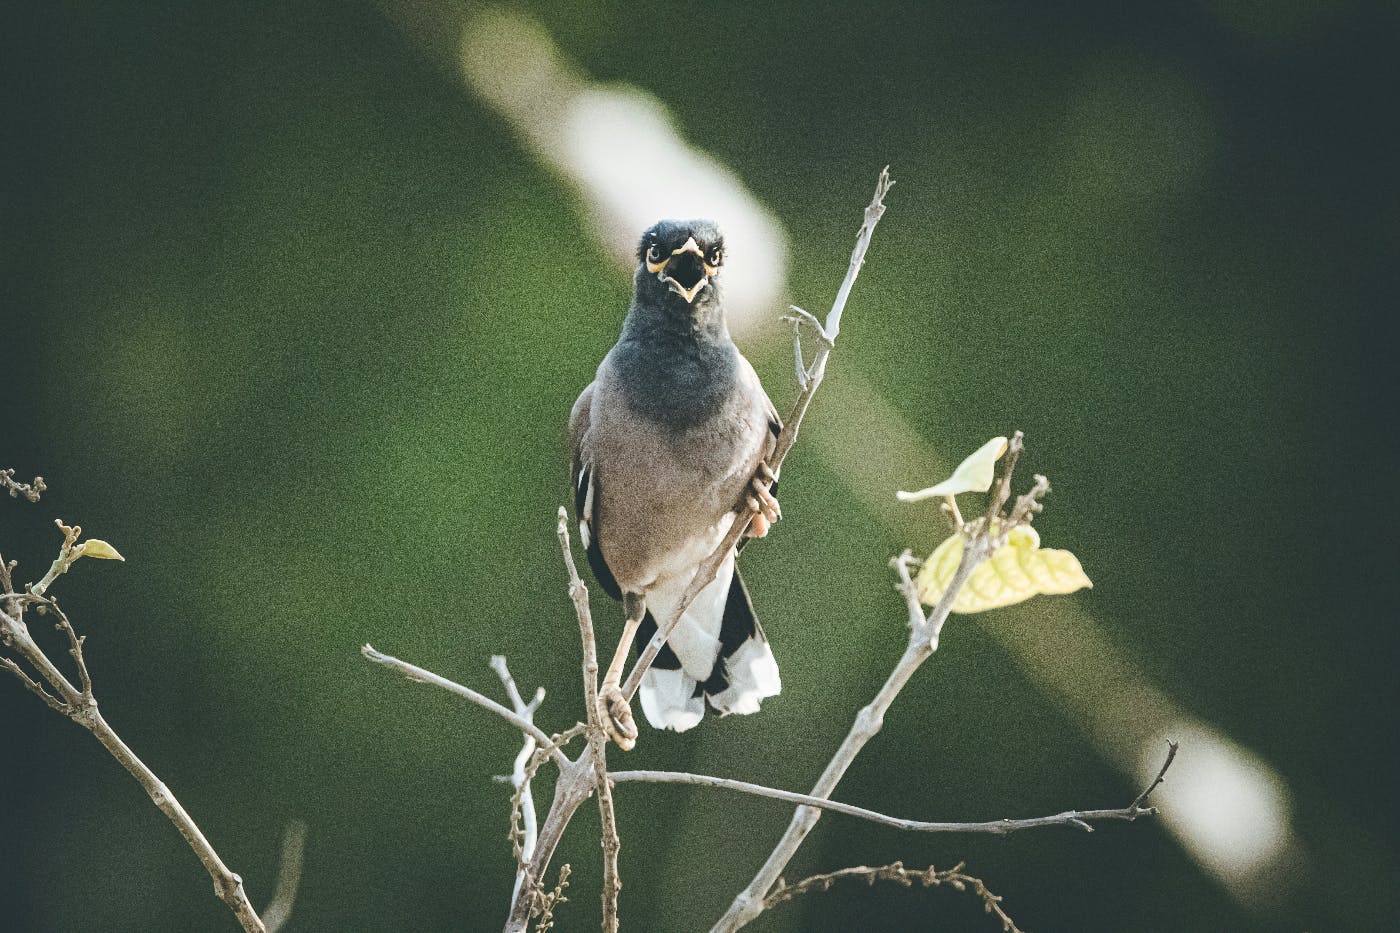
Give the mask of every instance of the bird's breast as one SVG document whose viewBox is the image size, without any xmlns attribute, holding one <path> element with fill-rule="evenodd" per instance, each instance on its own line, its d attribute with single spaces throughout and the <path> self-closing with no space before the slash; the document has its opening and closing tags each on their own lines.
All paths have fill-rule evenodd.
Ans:
<svg viewBox="0 0 1400 933">
<path fill-rule="evenodd" d="M 600 492 L 598 531 L 601 548 L 610 568 L 623 588 L 643 591 L 658 579 L 691 569 L 711 553 L 727 532 L 745 487 L 755 471 L 768 435 L 767 416 L 751 399 L 735 394 L 707 417 L 684 426 L 650 417 L 630 405 L 595 402 L 594 436 L 600 439 L 592 454 Z M 605 429 L 597 431 L 601 417 Z"/>
</svg>

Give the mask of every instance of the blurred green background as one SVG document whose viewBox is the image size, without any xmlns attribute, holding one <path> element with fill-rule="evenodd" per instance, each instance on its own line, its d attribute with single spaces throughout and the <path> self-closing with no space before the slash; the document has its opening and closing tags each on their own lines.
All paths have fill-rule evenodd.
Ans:
<svg viewBox="0 0 1400 933">
<path fill-rule="evenodd" d="M 912 818 L 980 819 L 1122 805 L 1138 790 L 1113 721 L 1167 703 L 1257 754 L 1286 789 L 1294 851 L 1252 896 L 1226 887 L 1158 822 L 987 839 L 909 835 L 834 817 L 823 820 L 787 876 L 863 862 L 969 863 L 1027 930 L 1357 930 L 1385 928 L 1395 917 L 1397 806 L 1387 786 L 1397 705 L 1387 521 L 1375 512 L 1394 446 L 1382 316 L 1394 310 L 1373 271 L 1394 252 L 1395 6 L 1384 3 L 1216 0 L 1183 4 L 1013 3 L 858 9 L 793 2 L 707 5 L 529 4 L 527 10 L 583 73 L 657 95 L 685 139 L 727 165 L 790 232 L 787 294 L 815 311 L 834 294 L 878 167 L 891 162 L 897 182 L 823 390 L 783 480 L 785 522 L 745 556 L 745 571 L 784 672 L 785 691 L 756 716 L 709 720 L 687 735 L 647 732 L 624 766 L 698 770 L 805 790 L 903 646 L 903 612 L 884 562 L 905 545 L 927 550 L 943 533 L 931 511 L 894 510 L 893 489 L 922 487 L 990 435 L 1025 429 L 1030 468 L 1056 487 L 1039 528 L 1047 544 L 1075 549 L 1097 586 L 1090 592 L 950 622 L 940 652 L 909 686 L 838 796 Z M 553 509 L 566 498 L 563 427 L 571 403 L 614 338 L 630 291 L 579 199 L 464 82 L 454 55 L 469 7 L 444 5 L 58 3 L 5 11 L 0 463 L 50 480 L 41 505 L 0 501 L 0 548 L 35 580 L 53 557 L 58 516 L 118 545 L 128 563 L 81 565 L 56 588 L 82 633 L 105 715 L 178 794 L 260 905 L 270 895 L 282 826 L 299 816 L 311 826 L 304 884 L 290 930 L 497 930 L 512 881 L 504 773 L 519 743 L 481 711 L 371 667 L 357 653 L 364 641 L 499 696 L 487 657 L 503 652 L 524 689 L 548 686 L 541 723 L 563 729 L 580 709 L 576 638 L 553 536 Z M 19 931 L 234 930 L 193 855 L 125 773 L 88 737 L 0 678 L 0 928 Z M 704 791 L 631 785 L 618 789 L 626 929 L 705 930 L 747 880 L 788 820 L 786 807 Z M 775 909 L 754 930 L 996 929 L 970 895 L 851 887 Z M 587 807 L 560 854 L 575 870 L 560 929 L 594 929 L 598 915 L 596 813 Z M 791 399 L 789 345 L 775 309 L 743 342 L 781 408 Z"/>
</svg>

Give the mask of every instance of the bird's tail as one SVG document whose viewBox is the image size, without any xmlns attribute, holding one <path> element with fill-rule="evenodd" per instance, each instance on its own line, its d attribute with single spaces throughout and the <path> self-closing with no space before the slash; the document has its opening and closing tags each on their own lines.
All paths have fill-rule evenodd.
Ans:
<svg viewBox="0 0 1400 933">
<path fill-rule="evenodd" d="M 723 715 L 757 713 L 762 699 L 781 693 L 780 673 L 767 639 L 755 615 L 747 590 L 731 560 L 697 597 L 643 679 L 639 692 L 643 710 L 652 727 L 685 731 L 702 720 L 706 702 Z M 649 610 L 637 632 L 636 643 L 639 653 L 656 633 L 657 623 Z M 663 613 L 669 608 L 664 603 L 656 608 Z"/>
</svg>

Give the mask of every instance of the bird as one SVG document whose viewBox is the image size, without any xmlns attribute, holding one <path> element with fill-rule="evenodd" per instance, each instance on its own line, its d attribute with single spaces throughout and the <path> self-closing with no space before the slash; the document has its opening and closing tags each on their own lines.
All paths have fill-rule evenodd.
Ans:
<svg viewBox="0 0 1400 933">
<path fill-rule="evenodd" d="M 661 220 L 643 233 L 638 246 L 633 296 L 618 338 L 573 406 L 569 422 L 570 471 L 579 536 L 595 578 L 607 594 L 624 605 L 624 632 L 599 690 L 599 712 L 609 736 L 625 751 L 636 744 L 637 727 L 619 685 L 633 640 L 639 652 L 670 619 L 701 564 L 715 552 L 738 517 L 753 515 L 744 539 L 727 554 L 714 577 L 696 596 L 638 686 L 642 709 L 652 728 L 686 731 L 701 722 L 707 704 L 722 715 L 757 712 L 762 700 L 781 693 L 780 671 L 735 562 L 739 545 L 765 535 L 782 514 L 776 498 L 776 474 L 770 465 L 783 424 L 754 369 L 732 341 L 725 317 L 722 283 L 725 250 L 722 230 L 713 220 Z"/>
</svg>

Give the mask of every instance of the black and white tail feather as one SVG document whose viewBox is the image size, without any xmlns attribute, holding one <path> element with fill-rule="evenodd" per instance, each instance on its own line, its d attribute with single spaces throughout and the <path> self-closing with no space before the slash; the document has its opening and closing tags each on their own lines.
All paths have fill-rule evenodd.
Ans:
<svg viewBox="0 0 1400 933">
<path fill-rule="evenodd" d="M 641 681 L 639 694 L 643 711 L 652 727 L 684 731 L 701 722 L 707 704 L 722 715 L 756 713 L 762 700 L 781 693 L 781 677 L 765 633 L 755 614 L 747 590 L 731 559 L 711 583 L 696 598 Z M 658 629 L 650 608 L 636 636 L 637 651 L 641 651 Z M 672 600 L 655 601 L 663 614 Z"/>
<path fill-rule="evenodd" d="M 770 646 L 731 554 L 710 582 L 691 603 L 642 680 L 638 691 L 644 714 L 653 728 L 686 731 L 702 721 L 707 703 L 722 715 L 758 713 L 762 700 L 781 693 L 781 677 Z M 575 502 L 579 533 L 592 571 L 607 595 L 621 601 L 622 592 L 605 559 L 593 528 L 596 517 L 595 485 L 587 468 L 579 468 L 575 488 Z M 654 610 L 669 619 L 691 580 L 679 578 L 668 586 L 659 586 L 649 594 L 648 608 L 634 640 L 640 655 L 658 629 Z"/>
</svg>

